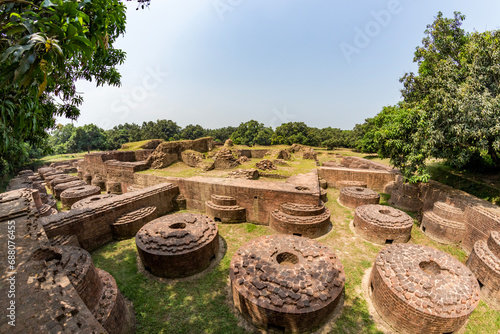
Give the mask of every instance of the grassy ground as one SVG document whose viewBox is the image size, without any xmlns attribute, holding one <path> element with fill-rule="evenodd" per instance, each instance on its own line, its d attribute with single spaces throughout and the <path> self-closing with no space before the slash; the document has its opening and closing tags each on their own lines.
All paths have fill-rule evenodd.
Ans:
<svg viewBox="0 0 500 334">
<path fill-rule="evenodd" d="M 143 149 L 142 146 L 152 140 L 142 140 L 144 141 L 130 142 L 122 145 L 122 147 L 118 150 L 123 151 L 127 151 L 131 150 L 133 151 L 141 149 Z M 155 140 L 159 140 L 157 139 L 152 139 Z"/>
<path fill-rule="evenodd" d="M 429 163 L 428 168 L 432 179 L 442 183 L 464 191 L 477 197 L 491 202 L 500 206 L 500 173 L 490 174 L 483 174 L 460 171 L 457 171 L 448 166 L 447 166 L 440 162 Z"/>
<path fill-rule="evenodd" d="M 147 170 L 138 173 L 169 177 L 190 177 L 199 175 L 207 177 L 226 177 L 231 170 L 256 168 L 255 164 L 264 159 L 270 159 L 267 156 L 261 159 L 257 158 L 253 158 L 243 164 L 228 170 L 218 170 L 204 171 L 200 168 L 194 168 L 188 166 L 182 162 L 177 162 L 165 168 L 156 170 Z M 302 159 L 301 154 L 293 154 L 291 160 L 287 162 L 288 166 L 283 166 L 279 165 L 277 170 L 271 171 L 265 171 L 265 173 L 287 176 L 287 177 L 301 173 L 306 173 L 316 170 L 316 163 L 312 160 L 306 160 Z M 265 178 L 266 180 L 275 181 L 281 181 L 278 179 Z"/>
<path fill-rule="evenodd" d="M 92 253 L 96 266 L 110 272 L 115 278 L 120 289 L 127 298 L 133 302 L 137 318 L 137 333 L 246 333 L 245 329 L 238 325 L 238 318 L 228 300 L 228 278 L 230 261 L 235 251 L 246 242 L 259 236 L 275 233 L 268 227 L 246 223 L 242 224 L 219 224 L 219 232 L 227 244 L 228 249 L 225 256 L 216 268 L 206 275 L 191 281 L 164 283 L 150 280 L 137 270 L 137 253 L 134 239 L 113 242 Z M 335 189 L 328 189 L 329 200 L 326 204 L 331 211 L 333 227 L 331 232 L 316 240 L 335 251 L 344 266 L 346 274 L 345 301 L 341 315 L 332 325 L 329 333 L 345 334 L 364 333 L 382 333 L 377 327 L 369 313 L 368 306 L 361 288 L 361 281 L 366 269 L 372 267 L 375 256 L 383 248 L 355 236 L 349 228 L 349 224 L 353 218 L 353 210 L 340 206 L 337 202 L 339 191 Z M 500 312 L 489 309 L 482 301 L 472 315 L 466 329 L 465 333 L 489 334 L 497 333 L 500 329 Z M 419 231 L 415 224 L 410 242 L 434 247 L 449 253 L 463 262 L 467 259 L 465 252 L 453 246 L 442 245 L 432 241 Z M 383 194 L 381 203 L 386 204 L 388 196 Z"/>
<path fill-rule="evenodd" d="M 48 163 L 53 162 L 70 160 L 75 159 L 82 159 L 87 152 L 79 152 L 81 153 L 76 153 L 62 154 L 58 155 L 46 156 L 38 160 L 39 161 L 43 163 Z M 90 151 L 93 152 L 98 152 L 96 151 Z"/>
</svg>

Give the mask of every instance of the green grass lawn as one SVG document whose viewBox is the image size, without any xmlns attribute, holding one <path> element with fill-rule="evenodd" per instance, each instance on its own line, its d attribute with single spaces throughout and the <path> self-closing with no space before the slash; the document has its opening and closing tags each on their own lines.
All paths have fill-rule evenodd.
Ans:
<svg viewBox="0 0 500 334">
<path fill-rule="evenodd" d="M 229 265 L 234 252 L 246 242 L 260 236 L 274 233 L 269 227 L 245 223 L 241 224 L 219 224 L 219 232 L 227 245 L 227 252 L 218 266 L 204 276 L 193 280 L 162 283 L 148 278 L 137 270 L 137 253 L 134 239 L 112 242 L 92 253 L 95 265 L 111 273 L 125 297 L 133 302 L 137 320 L 137 333 L 248 333 L 245 329 L 238 325 L 240 319 L 235 313 L 228 298 Z M 346 334 L 369 333 L 381 333 L 371 316 L 361 286 L 362 279 L 367 269 L 372 267 L 374 259 L 382 247 L 360 239 L 349 229 L 349 224 L 353 218 L 353 210 L 340 206 L 337 202 L 339 191 L 335 189 L 328 189 L 329 200 L 326 204 L 331 211 L 333 227 L 331 232 L 316 240 L 335 251 L 345 269 L 346 277 L 344 306 L 339 318 L 329 324 L 328 333 Z M 472 315 L 465 329 L 465 333 L 476 334 L 494 334 L 500 330 L 500 312 L 492 310 L 482 301 Z M 467 259 L 465 252 L 453 246 L 441 245 L 427 238 L 415 223 L 410 242 L 434 247 L 451 254 L 463 262 Z M 388 196 L 383 194 L 381 202 L 386 204 Z"/>
</svg>

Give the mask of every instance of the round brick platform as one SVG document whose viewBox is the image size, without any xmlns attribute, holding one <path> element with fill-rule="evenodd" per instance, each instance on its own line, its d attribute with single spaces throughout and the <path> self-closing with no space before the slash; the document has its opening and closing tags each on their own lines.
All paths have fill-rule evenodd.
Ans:
<svg viewBox="0 0 500 334">
<path fill-rule="evenodd" d="M 70 188 L 82 186 L 87 184 L 82 180 L 74 180 L 76 181 L 72 181 L 58 184 L 53 187 L 53 193 L 55 197 L 55 198 L 60 199 L 60 194 L 65 190 Z"/>
<path fill-rule="evenodd" d="M 378 204 L 380 200 L 380 195 L 376 192 L 372 190 L 367 188 L 357 187 L 345 187 L 340 190 L 339 200 L 340 204 L 351 208 L 355 208 L 361 205 L 372 204 Z"/>
<path fill-rule="evenodd" d="M 243 245 L 233 256 L 230 266 L 230 277 L 234 304 L 244 317 L 258 327 L 263 329 L 278 328 L 288 332 L 301 332 L 313 329 L 321 325 L 338 305 L 342 297 L 345 280 L 345 275 L 343 267 L 333 251 L 317 242 L 303 237 L 284 235 L 272 235 L 257 238 Z"/>
<path fill-rule="evenodd" d="M 280 210 L 276 210 L 271 213 L 270 227 L 280 233 L 287 234 L 291 234 L 311 238 L 315 238 L 325 234 L 328 232 L 330 225 L 330 211 L 323 205 L 320 206 L 294 203 L 285 203 L 280 206 Z"/>
<path fill-rule="evenodd" d="M 148 206 L 131 212 L 121 216 L 112 224 L 110 225 L 113 238 L 117 239 L 121 239 L 134 237 L 139 230 L 147 223 L 158 216 L 155 214 L 156 210 L 156 206 Z"/>
<path fill-rule="evenodd" d="M 81 181 L 78 177 L 71 175 L 65 174 L 60 175 L 60 176 L 53 179 L 47 183 L 47 185 L 52 192 L 53 194 L 54 192 L 54 187 L 60 184 L 63 184 L 68 182 L 77 181 Z"/>
<path fill-rule="evenodd" d="M 117 196 L 118 195 L 112 194 L 98 194 L 100 195 L 95 195 L 87 197 L 74 203 L 71 207 L 71 209 L 77 209 L 86 207 L 94 203 L 101 201 L 101 200 Z"/>
<path fill-rule="evenodd" d="M 207 216 L 212 217 L 215 221 L 219 221 L 223 223 L 238 223 L 246 221 L 246 209 L 237 205 L 237 202 L 235 198 L 228 196 L 224 196 L 211 194 L 211 201 L 205 201 L 206 212 Z"/>
<path fill-rule="evenodd" d="M 380 205 L 364 205 L 356 208 L 353 224 L 355 232 L 365 239 L 378 244 L 406 243 L 411 237 L 411 232 L 413 225 L 413 220 L 409 215 L 402 211 L 388 206 Z"/>
<path fill-rule="evenodd" d="M 117 286 L 115 279 L 106 271 L 96 268 L 96 270 L 103 284 L 103 289 L 101 297 L 98 303 L 92 312 L 95 317 L 109 333 L 133 333 L 134 331 L 132 312 L 127 305 L 122 295 Z"/>
<path fill-rule="evenodd" d="M 438 201 L 434 203 L 433 210 L 424 212 L 422 219 L 421 229 L 428 237 L 436 241 L 447 244 L 457 244 L 461 242 L 466 232 L 466 227 L 462 220 L 463 218 L 463 210 L 443 202 Z"/>
<path fill-rule="evenodd" d="M 166 278 L 172 278 L 187 277 L 202 271 L 210 266 L 210 261 L 215 258 L 219 248 L 218 227 L 208 216 L 190 213 L 178 213 L 157 218 L 144 226 L 138 231 L 135 238 L 138 252 L 144 268 L 156 276 Z"/>
<path fill-rule="evenodd" d="M 63 207 L 70 208 L 75 203 L 80 200 L 91 196 L 100 194 L 100 188 L 96 186 L 85 185 L 78 187 L 74 188 L 70 188 L 63 191 L 60 196 Z"/>
<path fill-rule="evenodd" d="M 487 303 L 500 311 L 500 232 L 496 231 L 492 231 L 487 241 L 481 240 L 476 242 L 466 264 L 469 269 L 474 273 L 479 282 L 482 287 L 481 291 Z"/>
<path fill-rule="evenodd" d="M 451 333 L 461 328 L 479 303 L 479 286 L 475 277 L 469 269 L 452 256 L 429 247 L 415 244 L 393 244 L 380 251 L 375 260 L 370 279 L 370 294 L 375 308 L 382 318 L 402 333 Z"/>
</svg>

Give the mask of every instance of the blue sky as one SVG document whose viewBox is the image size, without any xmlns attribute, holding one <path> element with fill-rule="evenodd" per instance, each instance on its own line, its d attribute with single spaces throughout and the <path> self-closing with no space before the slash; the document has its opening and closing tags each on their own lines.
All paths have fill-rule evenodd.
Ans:
<svg viewBox="0 0 500 334">
<path fill-rule="evenodd" d="M 430 1 L 392 0 L 388 1 L 276 0 L 272 1 L 254 0 L 153 0 L 150 9 L 136 11 L 136 2 L 127 2 L 127 33 L 115 45 L 127 52 L 127 61 L 118 69 L 122 75 L 122 87 L 95 87 L 95 83 L 79 82 L 77 88 L 85 98 L 76 126 L 92 123 L 107 129 L 121 123 L 138 123 L 160 119 L 171 119 L 181 126 L 196 123 L 208 128 L 238 125 L 253 118 L 273 128 L 285 122 L 300 121 L 315 127 L 335 127 L 349 129 L 366 118 L 375 116 L 384 105 L 393 105 L 399 101 L 401 85 L 398 80 L 405 72 L 416 71 L 412 53 L 421 42 L 426 25 L 432 22 L 439 10 L 450 18 L 455 10 L 467 15 L 463 27 L 468 31 L 480 31 L 500 29 L 500 1 Z M 60 119 L 63 124 L 68 120 Z"/>
</svg>

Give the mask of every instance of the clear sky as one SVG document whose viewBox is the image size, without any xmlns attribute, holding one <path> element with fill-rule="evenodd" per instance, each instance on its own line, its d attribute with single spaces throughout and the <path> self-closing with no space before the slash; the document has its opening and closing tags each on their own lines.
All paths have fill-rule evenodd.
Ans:
<svg viewBox="0 0 500 334">
<path fill-rule="evenodd" d="M 137 2 L 127 2 L 127 33 L 115 45 L 128 53 L 125 64 L 119 67 L 122 78 L 122 87 L 95 87 L 95 83 L 79 82 L 77 87 L 85 99 L 77 125 L 92 123 L 106 129 L 125 122 L 138 124 L 159 119 L 171 119 L 181 126 L 199 124 L 207 128 L 235 126 L 252 118 L 273 128 L 285 122 L 302 121 L 310 126 L 349 129 L 366 118 L 375 116 L 383 106 L 396 104 L 400 99 L 400 78 L 406 72 L 417 70 L 412 53 L 422 40 L 426 26 L 432 22 L 438 11 L 451 18 L 456 10 L 466 15 L 463 29 L 480 31 L 500 29 L 500 1 L 463 0 L 431 1 L 391 0 L 387 1 L 283 0 L 153 0 L 149 9 L 136 10 Z"/>
</svg>

